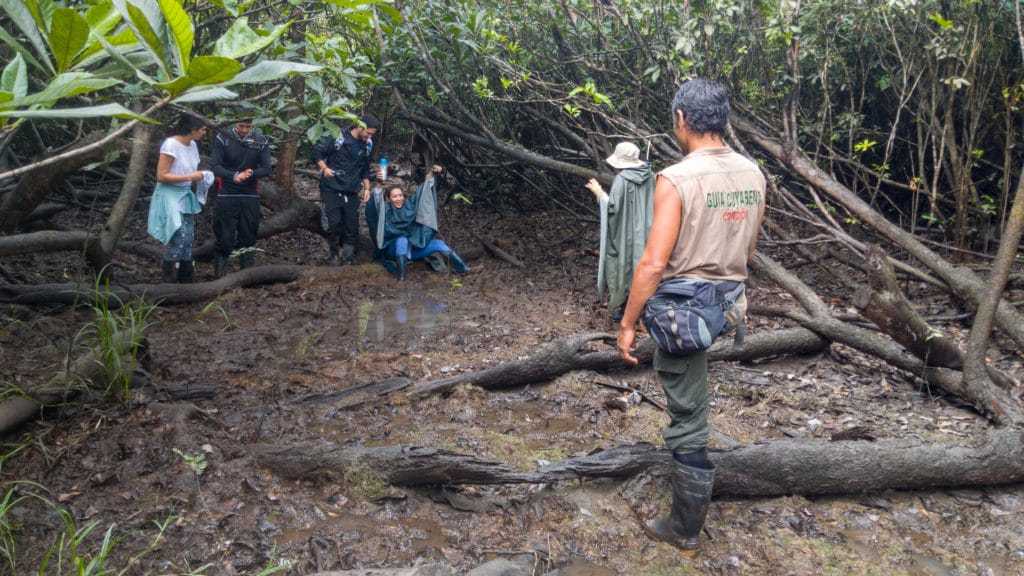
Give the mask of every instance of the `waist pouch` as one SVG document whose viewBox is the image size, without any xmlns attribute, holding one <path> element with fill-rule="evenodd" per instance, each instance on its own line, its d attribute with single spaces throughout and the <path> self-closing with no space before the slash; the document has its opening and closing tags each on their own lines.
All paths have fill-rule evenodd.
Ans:
<svg viewBox="0 0 1024 576">
<path fill-rule="evenodd" d="M 736 330 L 734 348 L 741 348 L 745 331 L 745 311 L 746 305 L 745 286 L 742 282 L 728 281 L 715 281 L 687 278 L 679 278 L 660 283 L 656 293 L 646 303 L 641 319 L 654 342 L 664 353 L 680 356 L 708 349 L 720 335 Z"/>
</svg>

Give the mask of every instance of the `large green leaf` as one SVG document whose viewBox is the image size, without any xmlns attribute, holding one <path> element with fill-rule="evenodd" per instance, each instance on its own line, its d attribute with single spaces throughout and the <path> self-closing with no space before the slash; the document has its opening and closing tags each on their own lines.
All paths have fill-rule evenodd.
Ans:
<svg viewBox="0 0 1024 576">
<path fill-rule="evenodd" d="M 185 92 L 172 100 L 175 103 L 188 103 L 201 102 L 213 100 L 221 100 L 234 99 L 238 98 L 238 94 L 220 86 L 204 86 L 197 87 Z"/>
<path fill-rule="evenodd" d="M 95 64 L 106 56 L 102 52 L 106 51 L 117 60 L 121 60 L 120 56 L 126 52 L 125 47 L 131 47 L 128 49 L 148 52 L 141 44 L 130 27 L 125 26 L 119 33 L 109 36 L 94 34 L 94 42 L 90 43 L 79 57 L 76 66 L 81 69 L 85 69 Z M 100 74 L 94 69 L 90 69 L 95 73 Z M 145 66 L 150 62 L 146 62 L 141 65 Z"/>
<path fill-rule="evenodd" d="M 74 10 L 69 8 L 58 8 L 54 11 L 51 21 L 48 40 L 58 72 L 64 72 L 71 66 L 77 56 L 85 46 L 90 34 L 90 28 L 85 19 Z"/>
<path fill-rule="evenodd" d="M 26 95 L 28 91 L 28 67 L 19 53 L 7 65 L 0 76 L 0 90 L 11 94 L 11 99 L 16 98 L 20 98 Z"/>
<path fill-rule="evenodd" d="M 253 83 L 270 82 L 292 74 L 304 74 L 317 72 L 323 68 L 322 66 L 291 62 L 264 60 L 240 72 L 231 79 L 225 82 L 224 86 Z"/>
<path fill-rule="evenodd" d="M 192 22 L 177 0 L 158 0 L 164 18 L 169 29 L 175 56 L 178 66 L 178 75 L 187 75 L 194 39 L 194 35 L 192 27 Z"/>
<path fill-rule="evenodd" d="M 103 0 L 92 7 L 85 13 L 85 18 L 93 33 L 99 35 L 105 35 L 110 33 L 122 18 L 121 14 L 117 11 L 110 0 Z"/>
<path fill-rule="evenodd" d="M 0 116 L 6 117 L 39 118 L 70 119 L 102 117 L 113 117 L 127 119 L 137 119 L 151 123 L 155 122 L 128 109 L 119 104 L 111 103 L 102 105 L 85 107 L 62 109 L 16 110 L 0 110 Z"/>
<path fill-rule="evenodd" d="M 291 22 L 278 26 L 269 31 L 254 31 L 248 25 L 248 17 L 243 17 L 236 20 L 231 27 L 214 45 L 213 55 L 231 58 L 238 58 L 258 51 L 270 45 L 290 27 Z"/>
<path fill-rule="evenodd" d="M 187 74 L 170 82 L 158 83 L 155 86 L 166 91 L 173 96 L 181 94 L 187 90 L 196 86 L 220 84 L 232 79 L 242 69 L 242 65 L 233 59 L 216 56 L 198 56 L 192 63 Z"/>
<path fill-rule="evenodd" d="M 30 10 L 29 6 L 36 7 L 35 0 L 0 0 L 0 5 L 17 27 L 23 36 L 25 36 L 36 50 L 35 56 L 53 73 L 53 66 L 50 60 L 48 48 L 41 34 L 34 15 L 35 10 Z"/>
<path fill-rule="evenodd" d="M 169 69 L 164 42 L 158 31 L 163 29 L 163 17 L 157 6 L 153 19 L 150 19 L 153 9 L 145 10 L 135 3 L 139 2 L 144 8 L 151 8 L 156 5 L 154 0 L 113 0 L 115 8 L 117 8 L 142 44 L 150 53 L 166 79 L 172 77 Z"/>
<path fill-rule="evenodd" d="M 0 40 L 2 40 L 9 46 L 19 55 L 23 57 L 28 64 L 42 71 L 48 71 L 48 68 L 43 66 L 26 47 L 22 44 L 0 25 Z"/>
<path fill-rule="evenodd" d="M 99 77 L 89 73 L 81 72 L 66 72 L 55 77 L 42 91 L 9 101 L 6 106 L 20 108 L 37 105 L 50 105 L 63 98 L 100 90 L 119 83 L 117 79 Z"/>
</svg>

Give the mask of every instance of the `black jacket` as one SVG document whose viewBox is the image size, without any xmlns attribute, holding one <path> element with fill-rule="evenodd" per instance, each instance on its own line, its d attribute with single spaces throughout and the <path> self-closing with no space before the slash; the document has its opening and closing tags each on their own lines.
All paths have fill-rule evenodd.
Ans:
<svg viewBox="0 0 1024 576">
<path fill-rule="evenodd" d="M 227 133 L 218 133 L 214 139 L 211 160 L 211 169 L 221 181 L 220 197 L 236 195 L 253 196 L 257 195 L 257 183 L 258 179 L 269 175 L 271 170 L 271 157 L 268 139 L 261 134 L 250 133 L 244 140 L 239 139 L 237 134 L 232 130 Z M 234 182 L 235 173 L 252 168 L 253 175 L 244 182 L 238 183 Z"/>
<path fill-rule="evenodd" d="M 329 134 L 316 144 L 312 157 L 315 164 L 324 159 L 327 166 L 335 173 L 333 178 L 327 178 L 321 175 L 320 182 L 320 189 L 322 193 L 326 191 L 348 194 L 356 194 L 362 189 L 362 179 L 369 179 L 372 147 L 372 139 L 365 143 L 351 135 L 351 127 L 343 130 L 343 137 L 335 138 Z"/>
</svg>

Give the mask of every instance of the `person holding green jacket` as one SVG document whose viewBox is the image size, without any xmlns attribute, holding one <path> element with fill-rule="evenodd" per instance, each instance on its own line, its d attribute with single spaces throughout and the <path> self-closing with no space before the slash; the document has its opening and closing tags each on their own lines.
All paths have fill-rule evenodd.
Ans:
<svg viewBox="0 0 1024 576">
<path fill-rule="evenodd" d="M 586 186 L 596 197 L 600 205 L 602 225 L 598 277 L 598 293 L 601 298 L 607 287 L 609 317 L 613 320 L 621 319 L 635 268 L 645 247 L 653 216 L 653 196 L 655 179 L 649 163 L 641 160 L 639 147 L 629 142 L 620 142 L 605 162 L 619 171 L 613 180 L 610 193 L 606 193 L 597 179 L 590 179 Z"/>
</svg>

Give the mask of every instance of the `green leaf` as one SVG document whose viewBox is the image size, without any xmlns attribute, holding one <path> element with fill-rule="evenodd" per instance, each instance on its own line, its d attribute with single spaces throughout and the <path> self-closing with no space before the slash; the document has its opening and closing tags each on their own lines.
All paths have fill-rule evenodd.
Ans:
<svg viewBox="0 0 1024 576">
<path fill-rule="evenodd" d="M 945 19 L 940 13 L 936 13 L 929 16 L 929 18 L 934 22 L 942 29 L 947 29 L 951 27 L 954 21 Z"/>
<path fill-rule="evenodd" d="M 29 6 L 36 7 L 35 0 L 0 0 L 0 5 L 17 27 L 21 34 L 26 37 L 35 49 L 37 58 L 53 73 L 53 66 L 49 58 L 48 49 L 40 33 L 40 28 L 37 24 L 36 16 Z"/>
<path fill-rule="evenodd" d="M 210 0 L 211 3 L 219 7 L 233 17 L 237 17 L 239 13 L 239 9 L 236 0 Z"/>
<path fill-rule="evenodd" d="M 868 139 L 870 138 L 866 138 L 859 142 L 855 143 L 854 148 L 856 152 L 862 153 L 867 151 L 873 148 L 878 142 Z"/>
<path fill-rule="evenodd" d="M 231 28 L 215 43 L 213 55 L 231 58 L 238 58 L 258 51 L 268 46 L 284 33 L 291 25 L 290 21 L 269 31 L 254 31 L 248 25 L 248 17 L 242 17 L 235 21 Z"/>
<path fill-rule="evenodd" d="M 165 50 L 165 45 L 157 30 L 162 28 L 154 28 L 153 24 L 154 20 L 163 25 L 162 16 L 154 0 L 114 0 L 114 4 L 144 47 L 150 52 L 158 66 L 166 78 L 171 78 Z M 142 3 L 148 9 L 148 13 L 153 13 L 153 7 L 156 6 L 156 11 L 152 18 L 141 8 L 134 3 L 136 1 Z"/>
<path fill-rule="evenodd" d="M 75 59 L 85 46 L 90 36 L 90 28 L 85 19 L 74 10 L 69 8 L 57 8 L 53 13 L 48 41 L 59 73 L 66 71 L 71 66 Z"/>
<path fill-rule="evenodd" d="M 67 72 L 56 77 L 40 92 L 15 99 L 7 103 L 8 107 L 25 107 L 37 105 L 52 105 L 60 99 L 81 94 L 100 90 L 119 83 L 117 79 L 99 77 L 89 73 L 81 72 Z"/>
<path fill-rule="evenodd" d="M 85 19 L 93 33 L 100 35 L 105 35 L 111 32 L 121 19 L 121 14 L 114 7 L 111 0 L 104 0 L 89 8 L 85 15 Z"/>
<path fill-rule="evenodd" d="M 213 100 L 219 100 L 234 99 L 238 98 L 238 94 L 220 86 L 205 86 L 192 89 L 180 95 L 171 101 L 175 103 L 182 103 L 203 102 Z"/>
<path fill-rule="evenodd" d="M 223 83 L 226 86 L 233 85 L 258 83 L 274 81 L 292 74 L 304 74 L 317 72 L 323 68 L 322 66 L 291 62 L 264 60 L 240 72 L 231 79 Z"/>
<path fill-rule="evenodd" d="M 151 123 L 155 122 L 128 109 L 119 104 L 111 103 L 102 105 L 85 107 L 61 109 L 19 110 L 0 110 L 0 116 L 7 117 L 36 118 L 70 119 L 104 117 L 113 117 L 127 119 L 137 119 Z"/>
<path fill-rule="evenodd" d="M 24 97 L 28 92 L 28 75 L 27 66 L 21 55 L 17 54 L 5 67 L 0 78 L 0 90 L 8 93 L 12 96 L 7 100 Z"/>
<path fill-rule="evenodd" d="M 48 71 L 48 68 L 44 67 L 32 54 L 31 52 L 1 26 L 0 27 L 0 40 L 2 40 L 9 46 L 29 64 L 34 67 L 40 70 Z"/>
<path fill-rule="evenodd" d="M 194 41 L 194 35 L 191 20 L 177 0 L 158 0 L 162 12 L 171 33 L 172 45 L 176 50 L 175 57 L 178 64 L 178 75 L 185 75 L 188 71 L 190 58 Z"/>
<path fill-rule="evenodd" d="M 148 84 L 155 84 L 156 81 L 143 72 L 143 68 L 149 66 L 152 62 L 151 54 L 144 48 L 130 28 L 126 28 L 112 37 L 94 36 L 112 58 L 114 63 L 120 64 L 123 70 L 133 74 Z M 117 74 L 114 70 L 103 70 L 108 74 Z M 144 55 L 144 59 L 139 57 Z"/>
<path fill-rule="evenodd" d="M 178 95 L 193 87 L 198 86 L 224 83 L 237 75 L 242 70 L 242 65 L 233 59 L 216 56 L 199 56 L 192 62 L 186 75 L 169 82 L 154 84 L 159 88 L 167 91 L 172 96 Z"/>
</svg>

